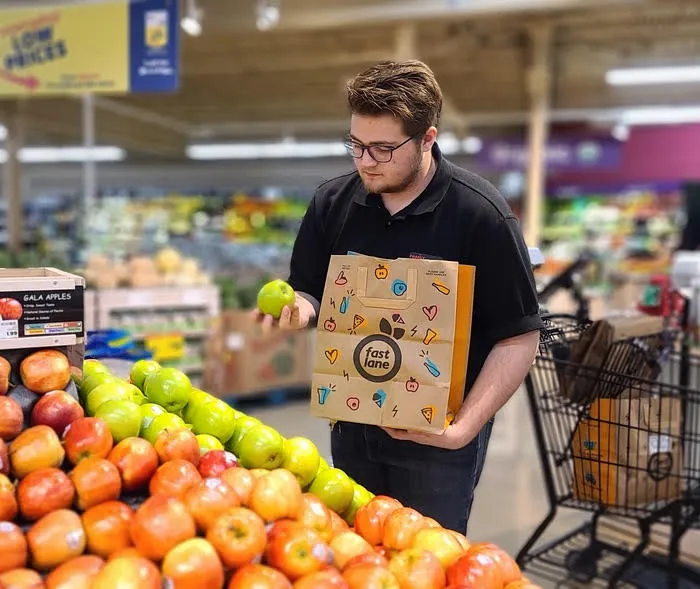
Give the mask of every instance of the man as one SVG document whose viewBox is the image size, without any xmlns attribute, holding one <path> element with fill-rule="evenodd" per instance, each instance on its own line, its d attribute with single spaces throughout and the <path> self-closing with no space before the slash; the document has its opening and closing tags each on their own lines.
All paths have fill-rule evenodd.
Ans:
<svg viewBox="0 0 700 589">
<path fill-rule="evenodd" d="M 417 433 L 343 422 L 333 425 L 331 439 L 333 463 L 375 494 L 388 494 L 448 527 L 464 533 L 486 452 L 494 416 L 520 386 L 534 360 L 539 340 L 540 319 L 534 281 L 520 227 L 503 197 L 487 181 L 444 160 L 436 141 L 443 96 L 431 70 L 420 61 L 382 62 L 359 74 L 347 84 L 347 98 L 352 120 L 346 146 L 355 163 L 356 171 L 321 184 L 310 204 L 293 247 L 289 283 L 298 292 L 295 306 L 285 308 L 279 321 L 257 315 L 265 328 L 295 329 L 315 324 L 322 296 L 330 255 L 352 252 L 385 258 L 426 257 L 455 261 L 476 267 L 473 319 L 465 401 L 454 423 L 441 434 Z"/>
</svg>

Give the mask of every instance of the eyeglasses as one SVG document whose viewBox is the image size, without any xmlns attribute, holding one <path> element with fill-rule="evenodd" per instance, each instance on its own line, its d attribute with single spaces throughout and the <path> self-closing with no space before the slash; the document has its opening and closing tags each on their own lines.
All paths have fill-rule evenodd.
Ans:
<svg viewBox="0 0 700 589">
<path fill-rule="evenodd" d="M 398 145 L 394 146 L 388 146 L 378 145 L 366 146 L 348 138 L 345 142 L 345 146 L 349 155 L 356 159 L 362 158 L 366 150 L 369 154 L 377 163 L 388 163 L 392 159 L 394 151 L 400 148 L 416 137 L 415 135 L 408 138 Z"/>
</svg>

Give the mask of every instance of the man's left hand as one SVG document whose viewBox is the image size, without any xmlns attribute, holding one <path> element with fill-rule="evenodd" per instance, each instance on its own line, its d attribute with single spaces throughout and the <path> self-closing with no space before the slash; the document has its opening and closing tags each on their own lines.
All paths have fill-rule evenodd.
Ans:
<svg viewBox="0 0 700 589">
<path fill-rule="evenodd" d="M 421 444 L 451 450 L 456 450 L 462 448 L 468 444 L 471 440 L 462 427 L 456 423 L 449 426 L 441 433 L 434 433 L 414 431 L 409 431 L 383 427 L 384 431 L 394 439 L 410 441 Z"/>
</svg>

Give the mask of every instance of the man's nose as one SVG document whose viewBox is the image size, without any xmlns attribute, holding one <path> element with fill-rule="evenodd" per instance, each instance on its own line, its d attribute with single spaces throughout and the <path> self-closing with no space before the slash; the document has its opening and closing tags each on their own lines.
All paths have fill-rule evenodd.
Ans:
<svg viewBox="0 0 700 589">
<path fill-rule="evenodd" d="M 361 158 L 361 162 L 364 167 L 373 167 L 377 165 L 377 161 L 373 159 L 367 150 L 365 150 Z"/>
</svg>

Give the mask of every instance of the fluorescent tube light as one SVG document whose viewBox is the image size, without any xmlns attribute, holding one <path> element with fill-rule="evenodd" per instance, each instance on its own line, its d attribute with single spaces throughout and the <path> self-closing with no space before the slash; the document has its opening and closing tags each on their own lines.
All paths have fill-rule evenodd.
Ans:
<svg viewBox="0 0 700 589">
<path fill-rule="evenodd" d="M 91 149 L 80 147 L 28 147 L 20 149 L 19 156 L 19 160 L 23 163 L 83 163 L 87 161 L 104 162 L 111 162 L 124 160 L 126 156 L 125 151 L 121 148 L 110 146 L 98 146 Z M 0 162 L 7 162 L 7 154 L 6 150 L 0 150 Z"/>
<path fill-rule="evenodd" d="M 685 83 L 700 82 L 700 66 L 671 66 L 669 67 L 659 67 L 616 69 L 611 70 L 606 73 L 606 82 L 610 85 L 616 86 L 635 85 L 679 83 Z"/>
<path fill-rule="evenodd" d="M 688 123 L 700 122 L 700 106 L 693 107 L 662 107 L 636 108 L 625 110 L 621 116 L 621 123 L 627 125 L 679 124 Z"/>
<path fill-rule="evenodd" d="M 302 142 L 285 141 L 276 143 L 247 143 L 225 144 L 209 144 L 191 145 L 187 147 L 186 151 L 188 158 L 196 160 L 235 160 L 299 158 L 326 157 L 347 155 L 344 144 L 340 142 Z"/>
<path fill-rule="evenodd" d="M 7 137 L 7 129 L 4 125 L 0 125 L 0 141 L 4 141 Z"/>
</svg>

